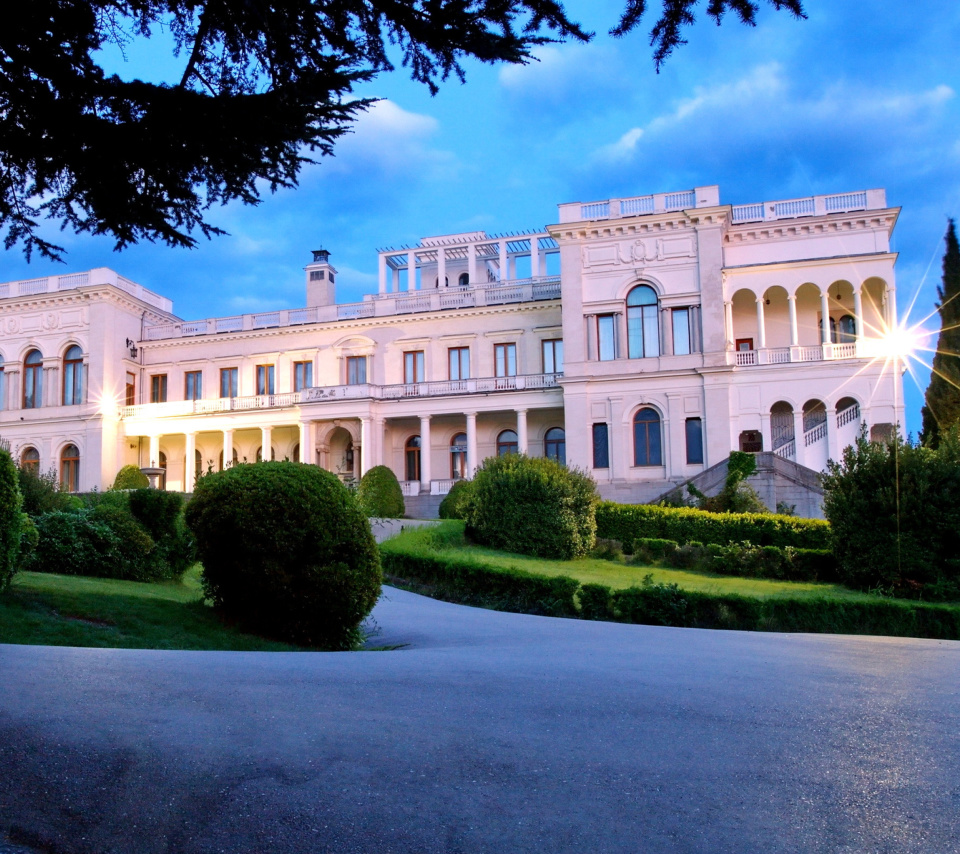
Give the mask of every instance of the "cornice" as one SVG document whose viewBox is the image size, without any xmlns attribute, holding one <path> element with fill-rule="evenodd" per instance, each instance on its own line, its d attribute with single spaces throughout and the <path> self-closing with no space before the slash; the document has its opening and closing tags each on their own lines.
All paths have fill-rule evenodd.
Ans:
<svg viewBox="0 0 960 854">
<path fill-rule="evenodd" d="M 730 225 L 724 237 L 724 243 L 730 245 L 767 240 L 777 240 L 826 235 L 835 235 L 853 231 L 882 229 L 891 232 L 898 218 L 900 208 L 889 208 L 878 210 L 862 211 L 845 214 L 833 214 L 769 221 L 762 221 Z"/>
</svg>

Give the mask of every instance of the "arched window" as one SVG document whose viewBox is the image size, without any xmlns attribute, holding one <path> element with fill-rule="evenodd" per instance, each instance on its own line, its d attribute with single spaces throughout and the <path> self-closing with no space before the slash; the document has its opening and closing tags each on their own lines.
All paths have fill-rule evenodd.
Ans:
<svg viewBox="0 0 960 854">
<path fill-rule="evenodd" d="M 837 322 L 835 318 L 831 317 L 829 319 L 829 337 L 828 342 L 836 343 L 838 341 L 837 328 Z M 823 329 L 823 323 L 822 316 L 818 322 L 818 330 L 821 336 L 822 341 Z"/>
<path fill-rule="evenodd" d="M 856 340 L 856 326 L 854 317 L 846 313 L 839 320 L 838 343 L 854 343 Z"/>
<path fill-rule="evenodd" d="M 451 461 L 451 477 L 454 479 L 461 479 L 466 477 L 467 469 L 467 437 L 465 433 L 458 433 L 452 438 L 450 447 Z"/>
<path fill-rule="evenodd" d="M 158 488 L 161 490 L 166 490 L 167 472 L 167 458 L 164 452 L 160 450 L 159 454 L 158 465 L 163 471 L 158 480 Z"/>
<path fill-rule="evenodd" d="M 23 396 L 23 409 L 40 408 L 42 402 L 42 369 L 43 358 L 41 353 L 37 350 L 32 350 L 27 355 L 24 361 Z"/>
<path fill-rule="evenodd" d="M 545 435 L 544 440 L 544 453 L 545 457 L 555 459 L 561 463 L 565 464 L 565 431 L 561 428 L 556 427 L 548 430 Z"/>
<path fill-rule="evenodd" d="M 449 287 L 449 278 L 445 276 L 444 281 L 443 287 Z M 440 286 L 438 275 L 435 279 L 435 287 L 439 288 Z"/>
<path fill-rule="evenodd" d="M 40 468 L 40 455 L 38 449 L 31 447 L 27 447 L 22 451 L 20 461 L 21 468 L 25 470 L 31 470 L 34 474 L 39 474 Z"/>
<path fill-rule="evenodd" d="M 74 344 L 65 352 L 63 360 L 63 390 L 62 399 L 63 405 L 75 405 L 82 403 L 83 389 L 83 356 L 81 348 Z"/>
<path fill-rule="evenodd" d="M 469 274 L 465 272 L 460 274 L 458 282 L 459 287 L 464 288 L 469 287 Z"/>
<path fill-rule="evenodd" d="M 261 446 L 257 448 L 256 461 L 258 462 L 263 462 L 263 447 Z M 276 459 L 275 449 L 271 445 L 270 452 L 270 460 L 272 461 Z"/>
<path fill-rule="evenodd" d="M 632 289 L 627 297 L 627 322 L 628 358 L 656 357 L 660 354 L 659 310 L 656 292 L 650 286 L 642 285 Z"/>
<path fill-rule="evenodd" d="M 300 463 L 300 445 L 298 442 L 293 449 L 293 461 Z"/>
<path fill-rule="evenodd" d="M 643 408 L 637 412 L 633 420 L 634 434 L 634 466 L 657 466 L 662 465 L 662 460 L 660 418 L 657 412 L 649 408 Z"/>
<path fill-rule="evenodd" d="M 206 472 L 205 468 L 204 468 L 202 455 L 200 449 L 195 449 L 195 471 L 194 482 Z"/>
<path fill-rule="evenodd" d="M 68 492 L 79 492 L 79 467 L 80 457 L 79 450 L 75 444 L 69 444 L 62 450 L 60 460 L 61 464 L 60 469 L 60 482 L 63 489 Z"/>
<path fill-rule="evenodd" d="M 421 477 L 421 439 L 419 435 L 410 436 L 405 445 L 405 479 L 408 481 L 419 481 Z"/>
<path fill-rule="evenodd" d="M 497 442 L 497 457 L 509 454 L 517 454 L 519 449 L 517 433 L 513 430 L 504 430 L 498 435 Z"/>
<path fill-rule="evenodd" d="M 219 456 L 219 470 L 223 472 L 224 466 L 224 453 L 221 449 Z M 235 447 L 232 453 L 232 464 L 237 465 L 239 461 L 238 457 L 238 453 Z"/>
</svg>

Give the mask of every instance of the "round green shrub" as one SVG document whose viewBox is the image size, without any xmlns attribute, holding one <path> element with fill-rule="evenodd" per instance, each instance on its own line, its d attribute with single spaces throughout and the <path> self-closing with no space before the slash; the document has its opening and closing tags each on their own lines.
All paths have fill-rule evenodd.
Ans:
<svg viewBox="0 0 960 854">
<path fill-rule="evenodd" d="M 370 613 L 380 593 L 382 579 L 379 556 L 368 521 L 356 500 L 335 475 L 311 465 L 277 461 L 238 466 L 202 477 L 186 510 L 186 521 L 196 540 L 197 555 L 203 565 L 203 584 L 207 595 L 224 616 L 253 631 L 306 645 L 334 649 L 350 649 L 361 639 L 360 623 Z"/>
<path fill-rule="evenodd" d="M 357 497 L 361 507 L 368 517 L 401 518 L 406 512 L 401 488 L 397 477 L 389 467 L 381 465 L 372 468 L 363 475 L 357 489 Z"/>
<path fill-rule="evenodd" d="M 141 489 L 149 486 L 149 480 L 145 474 L 136 465 L 124 465 L 117 474 L 111 489 L 116 490 Z"/>
<path fill-rule="evenodd" d="M 22 498 L 19 487 L 17 469 L 8 451 L 0 448 L 0 591 L 5 590 L 18 570 L 21 535 L 23 525 L 21 516 Z"/>
<path fill-rule="evenodd" d="M 476 472 L 464 508 L 468 534 L 481 543 L 499 549 L 546 558 L 567 559 L 585 555 L 594 545 L 596 533 L 595 509 L 598 500 L 593 479 L 552 459 L 511 454 L 502 457 L 488 458 Z"/>
<path fill-rule="evenodd" d="M 444 519 L 465 519 L 465 503 L 470 493 L 472 481 L 466 480 L 456 480 L 439 506 L 439 518 Z"/>
</svg>

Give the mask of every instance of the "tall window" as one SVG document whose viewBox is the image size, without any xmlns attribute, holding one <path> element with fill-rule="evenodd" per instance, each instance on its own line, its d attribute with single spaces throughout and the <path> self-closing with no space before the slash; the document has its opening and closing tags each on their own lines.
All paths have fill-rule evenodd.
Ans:
<svg viewBox="0 0 960 854">
<path fill-rule="evenodd" d="M 185 391 L 184 400 L 197 400 L 202 399 L 203 394 L 202 389 L 202 371 L 185 372 Z"/>
<path fill-rule="evenodd" d="M 545 435 L 544 440 L 544 453 L 545 457 L 555 459 L 561 463 L 565 463 L 565 431 L 561 428 L 556 427 L 548 430 Z"/>
<path fill-rule="evenodd" d="M 367 383 L 367 360 L 365 356 L 348 356 L 346 360 L 346 381 L 348 385 L 358 385 Z"/>
<path fill-rule="evenodd" d="M 518 443 L 518 434 L 513 430 L 504 430 L 498 435 L 497 442 L 497 457 L 501 456 L 518 453 L 519 448 Z"/>
<path fill-rule="evenodd" d="M 83 389 L 83 356 L 81 348 L 73 344 L 66 352 L 63 359 L 63 405 L 76 405 L 82 403 Z"/>
<path fill-rule="evenodd" d="M 674 355 L 683 355 L 690 354 L 692 350 L 690 323 L 690 310 L 687 308 L 674 308 L 671 313 L 672 319 L 673 345 L 673 351 Z"/>
<path fill-rule="evenodd" d="M 424 362 L 424 350 L 404 352 L 404 384 L 420 383 L 424 382 L 425 373 Z"/>
<path fill-rule="evenodd" d="M 150 403 L 159 403 L 167 401 L 167 374 L 151 375 L 150 398 Z"/>
<path fill-rule="evenodd" d="M 294 363 L 294 391 L 301 391 L 305 389 L 313 387 L 313 361 L 299 361 Z"/>
<path fill-rule="evenodd" d="M 256 459 L 257 462 L 263 462 L 263 447 L 261 446 L 257 448 Z M 275 449 L 271 446 L 269 453 L 270 453 L 269 460 L 274 461 L 276 458 Z"/>
<path fill-rule="evenodd" d="M 421 439 L 420 435 L 410 436 L 405 445 L 405 479 L 408 481 L 419 481 L 421 478 Z"/>
<path fill-rule="evenodd" d="M 856 340 L 856 327 L 854 317 L 848 314 L 842 316 L 839 320 L 838 336 L 836 340 L 840 343 L 854 343 Z"/>
<path fill-rule="evenodd" d="M 656 292 L 648 286 L 641 285 L 632 289 L 627 297 L 627 322 L 628 358 L 654 357 L 660 355 L 659 310 Z"/>
<path fill-rule="evenodd" d="M 596 423 L 592 425 L 593 465 L 594 468 L 609 468 L 608 424 L 604 423 Z"/>
<path fill-rule="evenodd" d="M 231 398 L 238 397 L 238 368 L 234 367 L 222 368 L 220 371 L 220 398 Z"/>
<path fill-rule="evenodd" d="M 256 395 L 270 395 L 275 394 L 275 365 L 258 365 L 256 368 Z"/>
<path fill-rule="evenodd" d="M 25 470 L 32 470 L 35 474 L 39 474 L 40 466 L 40 455 L 38 449 L 31 447 L 27 447 L 21 452 L 20 466 Z"/>
<path fill-rule="evenodd" d="M 658 466 L 662 464 L 660 417 L 653 409 L 645 408 L 638 411 L 634 419 L 634 466 Z"/>
<path fill-rule="evenodd" d="M 542 361 L 543 373 L 547 374 L 563 372 L 563 343 L 562 339 L 550 339 L 542 341 Z"/>
<path fill-rule="evenodd" d="M 615 315 L 611 314 L 601 315 L 596 317 L 597 327 L 598 359 L 602 361 L 612 360 L 616 359 L 615 327 Z"/>
<path fill-rule="evenodd" d="M 459 287 L 464 288 L 469 287 L 469 274 L 465 272 L 466 273 L 461 273 L 458 279 L 458 283 Z"/>
<path fill-rule="evenodd" d="M 132 372 L 126 372 L 125 393 L 125 404 L 128 406 L 136 405 L 136 374 Z"/>
<path fill-rule="evenodd" d="M 467 437 L 465 433 L 458 433 L 452 438 L 450 447 L 451 459 L 451 477 L 454 479 L 461 479 L 466 477 L 467 467 Z"/>
<path fill-rule="evenodd" d="M 687 418 L 685 424 L 686 452 L 686 459 L 688 464 L 703 464 L 704 459 L 703 450 L 703 437 L 702 422 L 701 418 Z"/>
<path fill-rule="evenodd" d="M 449 360 L 449 379 L 452 381 L 469 379 L 470 375 L 470 354 L 469 347 L 455 347 L 448 350 Z"/>
<path fill-rule="evenodd" d="M 27 355 L 24 361 L 23 409 L 39 408 L 42 404 L 42 366 L 43 358 L 41 353 L 37 350 L 32 350 Z"/>
<path fill-rule="evenodd" d="M 79 492 L 79 466 L 80 458 L 79 451 L 76 445 L 70 443 L 61 451 L 61 461 L 60 482 L 63 489 L 68 492 Z"/>
<path fill-rule="evenodd" d="M 494 348 L 495 362 L 495 376 L 498 377 L 516 376 L 517 372 L 516 347 L 515 343 L 506 343 L 502 344 L 496 344 Z"/>
</svg>

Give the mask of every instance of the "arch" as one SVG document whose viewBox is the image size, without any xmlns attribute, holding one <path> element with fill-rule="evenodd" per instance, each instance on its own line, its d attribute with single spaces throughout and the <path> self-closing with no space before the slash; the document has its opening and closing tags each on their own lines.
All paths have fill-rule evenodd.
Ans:
<svg viewBox="0 0 960 854">
<path fill-rule="evenodd" d="M 64 446 L 60 453 L 60 485 L 66 492 L 79 492 L 79 477 L 80 451 L 76 444 L 71 443 Z"/>
<path fill-rule="evenodd" d="M 733 326 L 733 337 L 736 351 L 751 351 L 759 348 L 760 336 L 757 314 L 757 294 L 749 288 L 740 288 L 731 296 L 731 310 Z"/>
<path fill-rule="evenodd" d="M 518 435 L 515 430 L 509 429 L 505 429 L 498 434 L 496 444 L 496 454 L 498 457 L 510 454 L 517 454 L 519 450 Z"/>
<path fill-rule="evenodd" d="M 449 287 L 449 277 L 445 276 L 444 281 L 444 288 Z M 439 276 L 435 276 L 435 288 L 440 288 L 439 281 Z"/>
<path fill-rule="evenodd" d="M 861 418 L 861 409 L 860 402 L 852 396 L 844 396 L 837 401 L 835 408 L 836 413 L 837 427 L 839 428 L 852 422 L 859 422 Z"/>
<path fill-rule="evenodd" d="M 810 399 L 803 405 L 803 428 L 805 433 L 827 421 L 827 412 L 824 402 L 818 399 Z"/>
<path fill-rule="evenodd" d="M 846 343 L 856 343 L 856 322 L 853 314 L 842 314 L 837 321 L 837 333 L 836 342 L 841 344 Z"/>
<path fill-rule="evenodd" d="M 466 272 L 459 274 L 458 282 L 458 286 L 462 288 L 469 287 L 469 274 Z"/>
<path fill-rule="evenodd" d="M 40 468 L 40 453 L 35 447 L 27 446 L 21 450 L 20 459 L 20 467 L 25 470 L 32 470 L 35 474 L 39 474 Z"/>
<path fill-rule="evenodd" d="M 405 473 L 405 480 L 410 481 L 419 481 L 421 478 L 421 437 L 418 435 L 412 435 L 406 441 L 404 447 Z"/>
<path fill-rule="evenodd" d="M 263 447 L 262 445 L 258 447 L 256 453 L 256 462 L 263 462 L 262 457 Z M 276 460 L 276 453 L 275 449 L 271 444 L 270 451 L 270 460 L 272 461 Z"/>
<path fill-rule="evenodd" d="M 762 432 L 758 430 L 743 430 L 739 436 L 739 451 L 749 453 L 758 453 L 763 451 L 763 439 Z"/>
<path fill-rule="evenodd" d="M 237 465 L 239 462 L 238 452 L 235 446 L 232 450 L 232 465 Z M 218 460 L 219 470 L 222 471 L 224 470 L 224 451 L 221 449 Z"/>
<path fill-rule="evenodd" d="M 547 430 L 544 436 L 544 456 L 548 458 L 555 459 L 565 465 L 565 429 L 558 427 L 554 427 Z"/>
<path fill-rule="evenodd" d="M 805 282 L 795 290 L 798 333 L 798 344 L 802 346 L 816 346 L 821 343 L 820 322 L 820 315 L 822 308 L 820 286 L 810 282 Z"/>
<path fill-rule="evenodd" d="M 43 357 L 41 352 L 37 349 L 32 349 L 24 356 L 23 381 L 23 393 L 22 404 L 24 409 L 39 408 L 42 404 L 42 387 Z"/>
<path fill-rule="evenodd" d="M 795 426 L 794 409 L 791 403 L 782 400 L 775 403 L 771 408 L 771 436 L 772 450 L 776 451 L 779 448 L 795 439 Z"/>
<path fill-rule="evenodd" d="M 626 300 L 628 359 L 660 356 L 659 298 L 655 290 L 650 285 L 640 284 L 630 290 Z"/>
<path fill-rule="evenodd" d="M 661 419 L 659 413 L 647 406 L 638 410 L 633 419 L 634 459 L 634 466 L 657 466 L 662 465 L 662 458 Z"/>
<path fill-rule="evenodd" d="M 465 478 L 467 471 L 467 437 L 466 433 L 456 433 L 451 439 L 450 445 L 451 467 L 451 477 L 456 480 Z"/>
<path fill-rule="evenodd" d="M 81 403 L 83 398 L 84 374 L 83 353 L 79 345 L 73 344 L 65 350 L 62 359 L 62 405 L 76 405 Z"/>
</svg>

